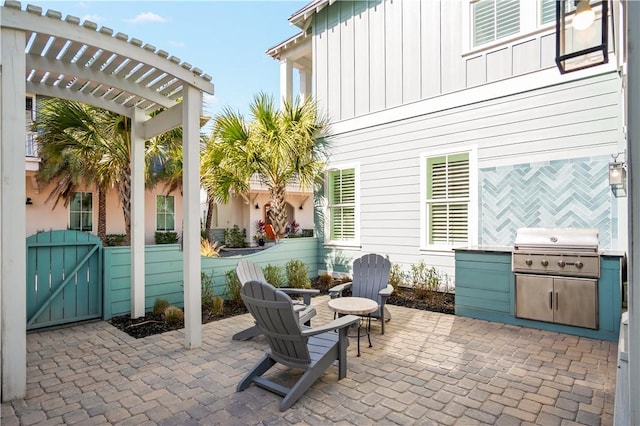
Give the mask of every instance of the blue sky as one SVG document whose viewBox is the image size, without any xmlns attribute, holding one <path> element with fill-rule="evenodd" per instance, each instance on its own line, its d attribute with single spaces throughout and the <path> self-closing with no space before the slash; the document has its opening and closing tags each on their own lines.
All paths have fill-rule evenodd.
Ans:
<svg viewBox="0 0 640 426">
<path fill-rule="evenodd" d="M 71 15 L 88 20 L 138 39 L 181 59 L 211 75 L 215 86 L 215 96 L 205 98 L 205 113 L 214 116 L 226 106 L 246 114 L 254 95 L 261 91 L 272 94 L 277 101 L 279 94 L 279 63 L 264 53 L 267 49 L 297 33 L 299 29 L 289 24 L 288 17 L 306 4 L 307 0 L 295 1 L 278 1 L 274 0 L 252 1 L 229 0 L 225 1 L 82 1 L 44 1 L 33 0 L 28 3 L 61 12 L 64 17 Z"/>
</svg>

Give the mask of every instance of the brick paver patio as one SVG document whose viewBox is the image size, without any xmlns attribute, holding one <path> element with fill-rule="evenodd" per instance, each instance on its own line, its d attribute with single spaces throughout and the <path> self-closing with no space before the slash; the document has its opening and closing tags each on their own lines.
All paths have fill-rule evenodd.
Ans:
<svg viewBox="0 0 640 426">
<path fill-rule="evenodd" d="M 477 424 L 612 425 L 617 347 L 614 343 L 392 306 L 388 306 L 394 318 L 387 324 L 385 336 L 380 335 L 380 324 L 373 322 L 373 349 L 362 344 L 362 357 L 356 358 L 356 341 L 349 346 L 349 370 L 347 378 L 337 382 L 337 367 L 332 367 L 289 411 L 278 412 L 279 397 L 254 386 L 243 392 L 235 392 L 235 385 L 263 353 L 266 343 L 262 336 L 246 342 L 231 341 L 231 335 L 253 323 L 249 314 L 203 325 L 203 347 L 186 351 L 182 330 L 141 339 L 134 339 L 103 321 L 61 329 L 28 334 L 28 389 L 26 399 L 2 404 L 1 425 L 108 424 L 136 425 L 293 424 L 417 424 L 472 425 Z M 313 299 L 319 313 L 313 323 L 320 324 L 331 319 L 326 296 Z M 281 369 L 276 373 L 287 377 L 288 371 Z"/>
</svg>

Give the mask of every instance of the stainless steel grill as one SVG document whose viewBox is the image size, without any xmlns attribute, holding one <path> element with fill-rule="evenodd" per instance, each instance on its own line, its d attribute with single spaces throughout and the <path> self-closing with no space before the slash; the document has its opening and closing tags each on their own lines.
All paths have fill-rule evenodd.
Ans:
<svg viewBox="0 0 640 426">
<path fill-rule="evenodd" d="M 600 261 L 597 229 L 559 228 L 521 228 L 517 232 L 512 255 L 512 269 L 515 274 L 516 294 L 516 317 L 596 329 L 598 328 L 598 298 L 597 285 L 600 274 Z"/>
<path fill-rule="evenodd" d="M 599 278 L 600 274 L 600 259 L 598 247 L 598 231 L 594 229 L 560 228 L 522 228 L 517 231 L 513 252 L 512 261 L 513 271 L 517 273 L 533 273 L 537 274 Z"/>
</svg>

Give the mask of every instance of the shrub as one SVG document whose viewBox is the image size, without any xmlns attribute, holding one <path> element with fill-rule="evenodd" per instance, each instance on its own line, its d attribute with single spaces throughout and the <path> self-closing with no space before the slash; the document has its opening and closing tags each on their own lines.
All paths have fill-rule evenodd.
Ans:
<svg viewBox="0 0 640 426">
<path fill-rule="evenodd" d="M 178 242 L 178 237 L 177 232 L 155 232 L 155 244 L 177 244 Z"/>
<path fill-rule="evenodd" d="M 406 275 L 399 264 L 393 264 L 390 271 L 389 284 L 396 290 L 405 283 Z"/>
<path fill-rule="evenodd" d="M 108 246 L 121 246 L 123 245 L 126 238 L 126 234 L 107 234 L 105 237 L 105 245 Z"/>
<path fill-rule="evenodd" d="M 225 229 L 224 233 L 225 241 L 225 246 L 231 248 L 244 248 L 246 245 L 246 229 L 239 230 L 238 225 L 234 225 L 233 228 L 229 228 Z"/>
<path fill-rule="evenodd" d="M 281 268 L 277 266 L 271 265 L 270 264 L 263 268 L 263 271 L 266 281 L 272 285 L 277 288 L 282 287 L 285 283 L 285 277 Z"/>
<path fill-rule="evenodd" d="M 184 315 L 183 311 L 179 308 L 174 306 L 170 306 L 166 308 L 164 313 L 166 322 L 171 325 L 179 324 L 179 323 L 184 321 Z"/>
<path fill-rule="evenodd" d="M 225 247 L 219 244 L 218 240 L 212 243 L 207 239 L 201 239 L 201 250 L 200 252 L 201 256 L 212 257 L 220 257 L 220 251 Z"/>
<path fill-rule="evenodd" d="M 301 236 L 304 237 L 313 237 L 313 229 L 302 229 Z"/>
<path fill-rule="evenodd" d="M 212 310 L 214 306 L 215 298 L 213 283 L 213 270 L 210 275 L 208 275 L 201 271 L 201 302 L 203 310 Z"/>
<path fill-rule="evenodd" d="M 308 277 L 308 273 L 307 269 L 305 265 L 302 261 L 298 260 L 292 260 L 286 263 L 286 274 L 287 278 L 288 286 L 294 288 L 310 288 L 310 281 Z"/>
<path fill-rule="evenodd" d="M 292 236 L 297 234 L 300 228 L 300 224 L 294 220 L 289 224 L 289 235 Z"/>
<path fill-rule="evenodd" d="M 228 271 L 225 275 L 225 295 L 227 299 L 232 305 L 238 306 L 242 304 L 241 293 L 241 284 L 238 279 L 235 273 L 234 269 Z"/>
<path fill-rule="evenodd" d="M 156 298 L 154 302 L 153 311 L 154 314 L 157 315 L 164 313 L 164 312 L 170 305 L 170 304 L 167 299 Z"/>
<path fill-rule="evenodd" d="M 213 299 L 213 303 L 211 311 L 213 315 L 222 315 L 224 311 L 224 300 L 223 298 L 219 296 L 215 296 Z"/>
<path fill-rule="evenodd" d="M 333 287 L 334 281 L 334 277 L 330 274 L 326 273 L 320 276 L 319 275 L 318 282 L 319 290 L 324 291 L 326 291 Z"/>
<path fill-rule="evenodd" d="M 411 266 L 411 276 L 414 293 L 417 298 L 424 299 L 428 298 L 433 301 L 437 297 L 435 293 L 439 290 L 444 278 L 442 274 L 435 269 L 435 267 L 428 267 L 424 262 L 420 262 L 419 264 Z"/>
</svg>

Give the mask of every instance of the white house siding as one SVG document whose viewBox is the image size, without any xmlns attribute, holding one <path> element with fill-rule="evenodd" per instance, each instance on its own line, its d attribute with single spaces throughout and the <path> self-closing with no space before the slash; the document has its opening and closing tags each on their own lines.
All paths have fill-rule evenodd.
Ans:
<svg viewBox="0 0 640 426">
<path fill-rule="evenodd" d="M 469 35 L 467 9 L 470 4 L 468 0 L 366 0 L 362 1 L 338 1 L 315 14 L 313 24 L 313 72 L 316 97 L 321 108 L 334 122 L 464 89 L 555 66 L 554 26 L 550 23 L 535 29 L 532 33 L 516 37 L 507 44 L 490 44 L 485 48 L 470 50 L 466 39 Z"/>
<path fill-rule="evenodd" d="M 621 126 L 620 83 L 618 73 L 606 73 L 591 77 L 465 105 L 465 91 L 458 93 L 459 106 L 332 135 L 329 139 L 333 148 L 332 164 L 358 162 L 360 170 L 360 250 L 326 246 L 325 250 L 326 270 L 347 271 L 352 258 L 362 253 L 375 252 L 388 254 L 393 262 L 401 263 L 407 271 L 409 265 L 423 260 L 453 277 L 453 253 L 449 251 L 431 251 L 420 247 L 420 155 L 438 151 L 477 147 L 479 227 L 475 232 L 479 243 L 512 245 L 514 229 L 524 226 L 588 226 L 600 229 L 602 247 L 619 248 L 618 216 L 623 210 L 608 189 L 608 163 L 622 142 Z M 535 205 L 535 215 L 527 210 Z M 521 187 L 530 192 L 517 192 Z M 498 201 L 500 206 L 487 206 Z"/>
</svg>

